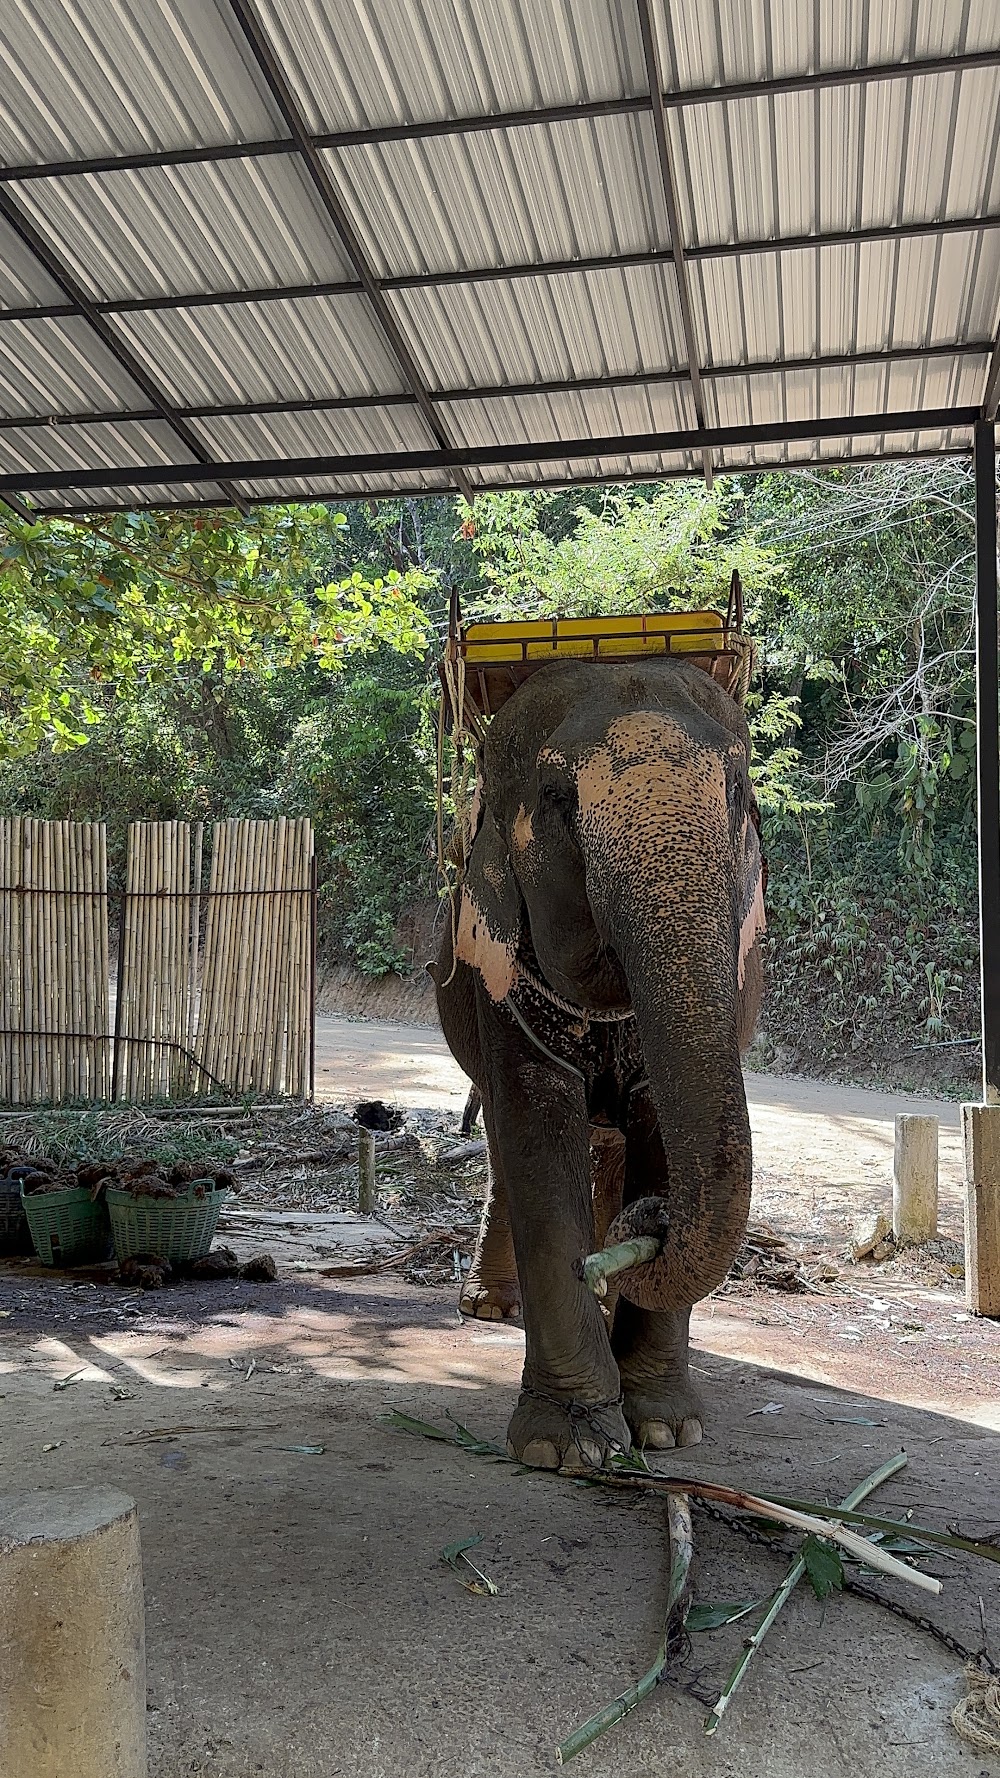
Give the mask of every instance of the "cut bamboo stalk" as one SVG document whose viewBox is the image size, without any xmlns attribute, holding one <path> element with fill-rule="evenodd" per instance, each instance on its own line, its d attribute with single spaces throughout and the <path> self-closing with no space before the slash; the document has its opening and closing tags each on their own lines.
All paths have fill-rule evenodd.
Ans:
<svg viewBox="0 0 1000 1778">
<path fill-rule="evenodd" d="M 680 1637 L 690 1604 L 690 1571 L 693 1558 L 693 1533 L 690 1506 L 685 1496 L 671 1493 L 667 1498 L 668 1534 L 671 1562 L 663 1632 L 653 1664 L 640 1679 L 566 1739 L 556 1750 L 557 1764 L 565 1764 L 620 1721 L 656 1689 L 666 1665 L 671 1646 Z"/>
<path fill-rule="evenodd" d="M 582 1282 L 599 1297 L 606 1296 L 609 1279 L 638 1265 L 647 1263 L 656 1258 L 662 1250 L 662 1238 L 651 1236 L 638 1236 L 588 1255 L 579 1265 Z"/>
</svg>

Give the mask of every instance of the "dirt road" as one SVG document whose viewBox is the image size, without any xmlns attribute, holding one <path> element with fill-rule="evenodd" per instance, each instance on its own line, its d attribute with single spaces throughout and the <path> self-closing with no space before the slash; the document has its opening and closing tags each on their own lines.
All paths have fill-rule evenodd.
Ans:
<svg viewBox="0 0 1000 1778">
<path fill-rule="evenodd" d="M 816 1081 L 750 1073 L 746 1078 L 754 1137 L 757 1208 L 781 1220 L 793 1193 L 801 1216 L 803 1193 L 812 1198 L 816 1214 L 852 1216 L 885 1199 L 886 1183 L 891 1177 L 895 1114 L 904 1111 L 936 1115 L 940 1124 L 941 1230 L 956 1235 L 960 1232 L 962 1171 L 958 1106 L 954 1102 L 927 1100 Z M 380 1098 L 409 1107 L 430 1107 L 451 1115 L 459 1114 L 470 1084 L 452 1058 L 440 1033 L 426 1026 L 357 1022 L 325 1015 L 317 1020 L 317 1092 L 320 1097 L 350 1103 L 363 1098 Z"/>
</svg>

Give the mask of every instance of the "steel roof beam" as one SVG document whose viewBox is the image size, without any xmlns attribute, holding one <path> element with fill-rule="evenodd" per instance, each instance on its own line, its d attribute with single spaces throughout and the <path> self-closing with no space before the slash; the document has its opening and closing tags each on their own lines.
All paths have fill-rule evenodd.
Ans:
<svg viewBox="0 0 1000 1778">
<path fill-rule="evenodd" d="M 86 320 L 118 364 L 141 389 L 160 417 L 168 423 L 176 436 L 196 458 L 198 467 L 212 466 L 209 455 L 197 436 L 184 419 L 175 412 L 167 398 L 145 368 L 99 312 L 73 275 L 35 228 L 10 193 L 0 188 L 0 213 L 33 256 L 72 301 L 76 313 Z M 213 476 L 226 498 L 242 510 L 242 497 L 223 480 Z"/>
<path fill-rule="evenodd" d="M 1000 213 L 865 227 L 861 229 L 685 246 L 682 253 L 688 265 L 842 246 L 863 246 L 1000 229 Z M 381 295 L 407 291 L 564 276 L 573 274 L 673 264 L 673 250 L 664 248 L 561 260 L 371 278 L 372 286 Z M 280 301 L 368 294 L 368 286 L 358 279 L 303 284 L 137 297 L 86 299 L 95 314 L 110 315 L 264 304 Z M 0 309 L 0 323 L 70 318 L 83 312 L 75 301 L 17 306 Z"/>
<path fill-rule="evenodd" d="M 71 488 L 136 486 L 217 480 L 220 473 L 235 481 L 291 480 L 342 475 L 399 474 L 411 471 L 450 471 L 494 464 L 512 464 L 712 450 L 730 445 L 756 445 L 972 427 L 980 416 L 977 406 L 842 416 L 602 437 L 401 452 L 372 452 L 279 459 L 232 460 L 225 463 L 15 472 L 0 474 L 0 497 L 8 490 L 19 493 Z"/>
<path fill-rule="evenodd" d="M 648 0 L 636 0 L 647 77 L 650 89 L 652 117 L 662 191 L 666 209 L 683 336 L 693 403 L 698 428 L 704 430 L 707 422 L 700 370 L 700 359 L 689 280 L 687 272 L 677 193 L 677 182 L 663 98 L 663 78 L 655 32 Z M 713 477 L 711 452 L 703 452 L 703 466 L 706 485 L 711 490 Z"/>
<path fill-rule="evenodd" d="M 952 74 L 1000 66 L 1000 48 L 889 64 L 881 64 L 664 92 L 663 104 L 669 110 L 776 97 L 920 77 Z M 491 132 L 563 122 L 651 112 L 652 105 L 649 93 L 631 96 L 445 119 L 310 134 L 308 140 L 318 149 L 336 149 Z M 200 147 L 188 147 L 13 165 L 0 168 L 0 183 L 177 166 L 295 153 L 298 144 L 292 136 Z"/>
<path fill-rule="evenodd" d="M 925 345 L 797 358 L 702 366 L 702 380 L 707 382 L 785 373 L 836 371 L 939 360 L 988 358 L 994 346 L 990 339 L 943 346 Z M 478 386 L 430 391 L 432 401 L 444 404 L 675 385 L 687 380 L 686 370 L 674 368 L 627 373 L 604 373 L 580 378 Z M 371 395 L 276 399 L 254 402 L 178 407 L 174 410 L 188 420 L 209 420 L 217 418 L 294 415 L 414 405 L 412 395 L 393 393 Z M 0 417 L 0 431 L 150 421 L 160 417 L 155 409 L 68 412 Z"/>
<path fill-rule="evenodd" d="M 408 342 L 380 288 L 379 281 L 339 195 L 328 166 L 312 140 L 284 72 L 250 0 L 229 0 L 229 6 L 241 29 L 267 85 L 281 113 L 314 188 L 338 238 L 355 269 L 363 291 L 431 433 L 445 452 L 453 450 L 453 440 L 435 408 Z M 471 505 L 473 492 L 456 463 L 455 486 Z"/>
<path fill-rule="evenodd" d="M 962 458 L 971 456 L 971 444 L 951 447 L 945 451 L 930 449 L 882 453 L 860 453 L 849 456 L 744 466 L 719 464 L 719 473 L 743 476 L 757 476 L 781 471 L 787 473 L 867 467 L 881 464 L 939 460 L 943 456 Z M 556 478 L 544 481 L 508 479 L 478 491 L 486 492 L 514 490 L 565 489 L 659 483 L 664 480 L 691 478 L 695 472 L 686 467 L 655 472 L 575 477 L 570 483 Z M 43 517 L 65 516 L 82 518 L 97 514 L 119 514 L 127 510 L 210 511 L 208 502 L 176 501 L 164 507 L 162 502 L 132 505 L 104 503 L 77 507 L 42 506 L 30 514 L 33 521 Z M 343 504 L 404 498 L 446 498 L 440 491 L 415 488 L 398 488 L 389 490 L 376 490 L 361 496 L 355 493 L 323 494 L 324 501 L 339 499 Z M 271 496 L 247 495 L 246 502 L 252 507 L 276 504 Z"/>
</svg>

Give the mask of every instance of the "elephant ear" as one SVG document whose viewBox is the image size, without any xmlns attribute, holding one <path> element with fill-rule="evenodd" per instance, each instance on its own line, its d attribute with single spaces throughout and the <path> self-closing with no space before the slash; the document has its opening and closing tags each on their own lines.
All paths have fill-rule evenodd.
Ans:
<svg viewBox="0 0 1000 1778">
<path fill-rule="evenodd" d="M 461 890 L 455 957 L 476 969 L 493 1001 L 503 1002 L 513 985 L 517 974 L 517 952 L 522 932 L 523 904 L 513 873 L 507 846 L 489 807 L 483 811 Z"/>
<path fill-rule="evenodd" d="M 767 868 L 761 845 L 759 808 L 751 786 L 746 778 L 743 809 L 735 832 L 739 931 L 738 970 L 738 987 L 743 989 L 749 959 L 766 927 L 764 899 L 767 879 Z"/>
</svg>

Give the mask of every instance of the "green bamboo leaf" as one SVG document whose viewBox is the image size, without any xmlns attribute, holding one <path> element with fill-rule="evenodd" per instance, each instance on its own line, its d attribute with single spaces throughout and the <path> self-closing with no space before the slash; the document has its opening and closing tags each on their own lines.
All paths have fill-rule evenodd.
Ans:
<svg viewBox="0 0 1000 1778">
<path fill-rule="evenodd" d="M 839 1554 L 827 1543 L 814 1536 L 808 1536 L 801 1545 L 801 1556 L 816 1598 L 823 1599 L 836 1590 L 842 1590 L 844 1582 L 843 1565 Z"/>
<path fill-rule="evenodd" d="M 472 1534 L 445 1547 L 441 1552 L 441 1559 L 453 1569 L 464 1587 L 477 1596 L 497 1596 L 499 1590 L 494 1582 L 474 1565 L 466 1552 L 483 1541 L 482 1534 Z"/>
</svg>

